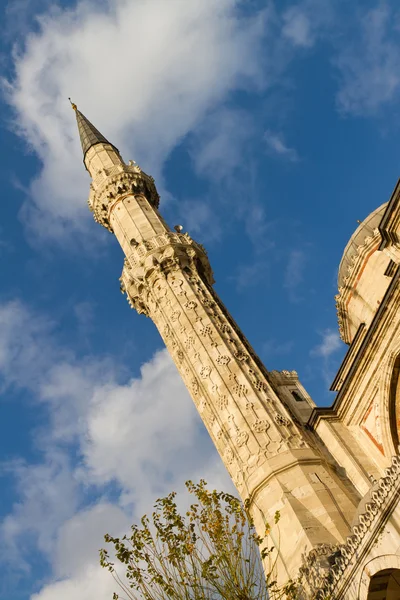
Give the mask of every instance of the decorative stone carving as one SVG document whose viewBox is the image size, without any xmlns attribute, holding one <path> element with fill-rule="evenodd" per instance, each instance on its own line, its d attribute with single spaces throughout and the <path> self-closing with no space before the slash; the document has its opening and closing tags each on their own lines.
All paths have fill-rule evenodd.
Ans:
<svg viewBox="0 0 400 600">
<path fill-rule="evenodd" d="M 232 334 L 232 330 L 231 329 L 228 325 L 224 324 L 221 327 L 221 332 L 227 335 L 231 335 Z"/>
<path fill-rule="evenodd" d="M 238 351 L 234 353 L 234 357 L 240 362 L 244 362 L 249 360 L 249 356 L 247 353 L 240 351 Z"/>
<path fill-rule="evenodd" d="M 180 316 L 180 311 L 173 311 L 171 314 L 171 321 L 174 322 L 178 320 Z"/>
<path fill-rule="evenodd" d="M 252 425 L 252 428 L 254 432 L 261 433 L 266 432 L 270 426 L 269 422 L 265 419 L 261 420 L 257 419 Z"/>
<path fill-rule="evenodd" d="M 201 328 L 200 333 L 203 337 L 206 337 L 212 334 L 212 330 L 209 326 L 205 326 Z"/>
<path fill-rule="evenodd" d="M 193 347 L 195 342 L 193 337 L 189 336 L 185 341 L 184 343 L 187 350 L 188 350 L 192 347 Z"/>
<path fill-rule="evenodd" d="M 247 432 L 243 431 L 242 431 L 236 436 L 235 443 L 239 448 L 243 446 L 247 443 L 249 436 Z"/>
<path fill-rule="evenodd" d="M 228 403 L 228 399 L 226 395 L 219 395 L 221 396 L 217 396 L 216 401 L 217 407 L 221 410 L 225 409 L 227 407 Z"/>
<path fill-rule="evenodd" d="M 197 307 L 197 303 L 193 301 L 188 301 L 185 305 L 186 308 L 190 310 L 192 310 L 196 308 Z"/>
<path fill-rule="evenodd" d="M 197 396 L 199 392 L 199 384 L 197 380 L 195 379 L 194 378 L 191 382 L 191 390 L 194 396 Z"/>
<path fill-rule="evenodd" d="M 238 396 L 239 397 L 241 397 L 247 394 L 248 392 L 248 390 L 245 385 L 241 384 L 237 384 L 232 387 L 232 392 Z"/>
<path fill-rule="evenodd" d="M 230 360 L 229 356 L 225 355 L 220 355 L 216 358 L 216 362 L 220 365 L 227 365 L 230 361 Z"/>
<path fill-rule="evenodd" d="M 205 366 L 201 368 L 200 372 L 200 376 L 204 379 L 208 378 L 212 370 L 210 366 Z"/>
<path fill-rule="evenodd" d="M 287 418 L 280 414 L 276 414 L 274 419 L 277 424 L 280 425 L 288 427 L 290 425 L 290 421 Z"/>
<path fill-rule="evenodd" d="M 255 379 L 253 382 L 253 386 L 257 391 L 261 391 L 264 392 L 267 390 L 267 386 L 265 383 L 258 379 Z"/>
<path fill-rule="evenodd" d="M 234 461 L 234 454 L 231 448 L 229 447 L 228 446 L 225 450 L 224 455 L 224 462 L 229 465 L 231 465 Z"/>
</svg>

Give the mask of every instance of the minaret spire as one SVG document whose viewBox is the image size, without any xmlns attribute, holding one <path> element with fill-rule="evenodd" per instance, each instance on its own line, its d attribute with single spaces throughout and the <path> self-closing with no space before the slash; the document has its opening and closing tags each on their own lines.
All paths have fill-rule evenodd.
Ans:
<svg viewBox="0 0 400 600">
<path fill-rule="evenodd" d="M 83 154 L 83 158 L 84 160 L 89 149 L 97 144 L 107 144 L 113 147 L 119 155 L 119 150 L 102 135 L 98 130 L 78 109 L 76 104 L 72 102 L 70 98 L 69 98 L 72 107 L 76 114 L 78 128 Z"/>
</svg>

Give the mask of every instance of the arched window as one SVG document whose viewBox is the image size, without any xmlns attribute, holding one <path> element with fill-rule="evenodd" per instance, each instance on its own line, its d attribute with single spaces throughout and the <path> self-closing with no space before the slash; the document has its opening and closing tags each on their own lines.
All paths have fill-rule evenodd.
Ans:
<svg viewBox="0 0 400 600">
<path fill-rule="evenodd" d="M 385 569 L 377 573 L 371 578 L 368 593 L 367 600 L 399 600 L 400 596 L 400 569 Z"/>
<path fill-rule="evenodd" d="M 395 363 L 392 375 L 390 390 L 389 416 L 390 422 L 390 426 L 394 445 L 397 450 L 400 442 L 400 356 L 398 356 Z"/>
</svg>

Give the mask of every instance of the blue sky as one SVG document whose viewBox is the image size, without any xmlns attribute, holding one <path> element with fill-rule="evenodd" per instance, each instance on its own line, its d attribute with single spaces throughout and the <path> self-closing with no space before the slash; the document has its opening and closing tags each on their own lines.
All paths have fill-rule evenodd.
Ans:
<svg viewBox="0 0 400 600">
<path fill-rule="evenodd" d="M 310 0 L 269 2 L 265 0 L 128 0 L 50 4 L 44 0 L 19 0 L 3 5 L 1 146 L 2 219 L 0 225 L 1 292 L 0 299 L 0 432 L 1 472 L 0 519 L 0 600 L 104 600 L 111 597 L 112 583 L 96 564 L 103 533 L 119 534 L 137 516 L 150 509 L 155 497 L 181 487 L 185 479 L 204 477 L 219 487 L 229 487 L 229 480 L 151 321 L 134 313 L 118 289 L 123 257 L 114 237 L 94 223 L 86 205 L 89 181 L 83 166 L 74 116 L 67 99 L 70 95 L 85 115 L 119 148 L 126 161 L 131 158 L 155 177 L 161 196 L 161 210 L 171 226 L 181 222 L 194 238 L 206 245 L 215 274 L 216 289 L 269 369 L 295 369 L 317 405 L 329 405 L 335 397 L 328 389 L 347 347 L 339 340 L 334 301 L 337 271 L 344 247 L 360 220 L 389 198 L 399 173 L 400 13 L 396 2 L 369 0 Z"/>
</svg>

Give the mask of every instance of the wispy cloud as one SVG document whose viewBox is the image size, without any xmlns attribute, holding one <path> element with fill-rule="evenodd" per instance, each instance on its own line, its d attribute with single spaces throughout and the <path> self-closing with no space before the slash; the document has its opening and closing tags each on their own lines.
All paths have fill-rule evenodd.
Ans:
<svg viewBox="0 0 400 600">
<path fill-rule="evenodd" d="M 340 112 L 358 115 L 372 115 L 377 113 L 381 107 L 398 99 L 400 90 L 400 70 L 399 21 L 399 14 L 394 8 L 390 8 L 386 2 L 379 2 L 377 6 L 359 17 L 358 26 L 352 28 L 351 35 L 343 41 L 337 50 L 337 55 L 333 62 L 336 66 L 340 75 L 340 87 L 337 97 L 337 102 Z"/>
<path fill-rule="evenodd" d="M 282 30 L 283 35 L 291 41 L 294 45 L 304 47 L 311 47 L 314 43 L 314 35 L 312 29 L 312 25 L 307 14 L 300 9 L 302 8 L 298 7 L 292 7 L 287 10 L 283 17 L 284 23 Z"/>
<path fill-rule="evenodd" d="M 335 371 L 333 358 L 335 354 L 339 352 L 340 349 L 343 349 L 343 344 L 340 339 L 339 333 L 335 330 L 331 329 L 327 329 L 320 333 L 321 340 L 310 352 L 310 356 L 321 360 L 322 364 L 321 372 L 326 385 L 329 386 L 333 379 Z"/>
<path fill-rule="evenodd" d="M 198 236 L 198 241 L 205 243 L 210 243 L 220 238 L 222 233 L 222 226 L 220 216 L 216 207 L 212 205 L 209 201 L 201 198 L 191 198 L 189 199 L 180 200 L 175 204 L 175 209 L 178 213 L 179 223 L 183 225 L 184 229 L 194 236 Z"/>
<path fill-rule="evenodd" d="M 318 356 L 327 359 L 341 347 L 342 343 L 338 332 L 330 329 L 326 329 L 322 334 L 322 339 L 321 343 L 311 350 L 311 356 Z"/>
<path fill-rule="evenodd" d="M 215 181 L 219 181 L 234 174 L 234 170 L 240 166 L 246 151 L 246 146 L 254 131 L 255 126 L 250 114 L 243 110 L 221 107 L 206 117 L 196 130 L 192 137 L 190 152 L 197 172 Z"/>
<path fill-rule="evenodd" d="M 265 286 L 266 281 L 268 281 L 269 271 L 269 265 L 266 258 L 262 259 L 256 259 L 250 264 L 239 264 L 235 273 L 231 278 L 235 283 L 238 291 L 240 292 L 258 285 L 262 282 Z"/>
<path fill-rule="evenodd" d="M 293 148 L 287 145 L 281 132 L 272 132 L 271 130 L 267 130 L 264 135 L 264 138 L 266 143 L 267 149 L 271 154 L 282 158 L 287 160 L 291 162 L 297 162 L 299 158 L 297 151 Z"/>
<path fill-rule="evenodd" d="M 297 249 L 290 252 L 284 276 L 284 286 L 288 291 L 290 300 L 294 302 L 301 300 L 301 297 L 298 290 L 304 278 L 304 270 L 306 265 L 307 257 L 306 253 L 303 250 Z"/>
<path fill-rule="evenodd" d="M 85 217 L 89 219 L 85 198 L 88 192 L 88 180 L 84 170 L 74 117 L 67 100 L 70 95 L 101 131 L 119 147 L 126 159 L 140 157 L 140 164 L 156 177 L 160 186 L 163 165 L 169 154 L 187 133 L 197 128 L 203 118 L 218 107 L 232 90 L 241 89 L 263 77 L 259 59 L 259 44 L 264 34 L 264 13 L 244 18 L 234 0 L 204 1 L 156 0 L 146 3 L 121 0 L 111 5 L 79 2 L 72 8 L 53 11 L 41 16 L 36 31 L 27 36 L 23 49 L 14 54 L 14 77 L 5 86 L 8 100 L 15 111 L 15 129 L 36 153 L 42 164 L 42 169 L 30 186 L 30 195 L 23 212 L 27 226 L 34 228 L 36 233 L 56 240 L 72 229 L 85 226 Z M 214 156 L 224 161 L 220 151 L 227 147 L 222 129 L 199 159 L 204 168 Z M 135 44 L 130 38 L 135 29 Z M 69 185 L 59 185 L 68 180 Z"/>
<path fill-rule="evenodd" d="M 56 327 L 17 301 L 0 305 L 0 377 L 4 386 L 9 385 L 28 392 L 32 402 L 37 402 L 43 413 L 40 430 L 33 432 L 38 459 L 33 465 L 19 458 L 2 465 L 2 475 L 13 476 L 16 486 L 17 500 L 9 514 L 0 522 L 0 561 L 8 561 L 7 571 L 19 570 L 28 571 L 32 557 L 39 553 L 53 564 L 53 577 L 36 596 L 36 600 L 52 600 L 71 597 L 84 600 L 93 592 L 99 600 L 107 600 L 113 587 L 99 571 L 97 555 L 101 534 L 123 527 L 149 509 L 156 497 L 175 488 L 179 491 L 184 480 L 204 476 L 218 486 L 230 489 L 230 480 L 209 439 L 205 437 L 199 416 L 166 350 L 158 352 L 142 366 L 140 376 L 120 383 L 121 367 L 110 359 L 105 360 L 95 356 L 77 357 L 71 350 L 58 345 Z M 108 494 L 109 486 L 113 488 L 112 497 Z M 105 582 L 102 587 L 93 580 Z"/>
<path fill-rule="evenodd" d="M 316 42 L 318 38 L 323 36 L 332 25 L 334 20 L 333 3 L 329 0 L 302 0 L 287 9 L 283 14 L 283 20 L 282 35 L 296 47 L 301 48 L 311 48 Z"/>
<path fill-rule="evenodd" d="M 294 347 L 294 341 L 290 340 L 285 342 L 278 342 L 274 339 L 270 339 L 265 341 L 262 346 L 262 355 L 268 358 L 276 356 L 280 356 L 290 354 Z"/>
<path fill-rule="evenodd" d="M 282 34 L 295 48 L 308 50 L 314 47 L 319 40 L 327 41 L 332 49 L 332 63 L 337 70 L 339 87 L 336 98 L 339 111 L 345 114 L 360 115 L 376 115 L 383 106 L 394 102 L 398 99 L 400 90 L 400 49 L 398 41 L 400 12 L 396 4 L 378 0 L 370 8 L 361 3 L 354 2 L 350 11 L 347 7 L 345 19 L 343 15 L 344 6 L 329 0 L 300 0 L 282 13 Z"/>
</svg>

